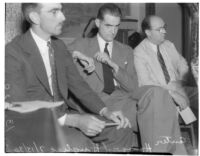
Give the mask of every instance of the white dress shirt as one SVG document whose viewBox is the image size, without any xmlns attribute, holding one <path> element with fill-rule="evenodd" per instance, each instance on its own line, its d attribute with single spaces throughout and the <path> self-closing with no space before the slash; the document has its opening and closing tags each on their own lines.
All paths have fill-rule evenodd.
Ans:
<svg viewBox="0 0 200 156">
<path fill-rule="evenodd" d="M 50 62 L 49 57 L 49 49 L 47 45 L 47 41 L 46 41 L 41 38 L 36 34 L 34 33 L 32 29 L 30 29 L 32 36 L 36 43 L 38 48 L 39 48 L 39 51 L 42 57 L 43 62 L 45 67 L 48 80 L 52 95 L 53 95 L 52 80 L 52 76 L 50 75 L 52 75 Z"/>
<path fill-rule="evenodd" d="M 101 54 L 102 53 L 104 53 L 104 51 L 106 43 L 108 43 L 108 44 L 107 48 L 111 59 L 112 57 L 112 52 L 113 46 L 113 42 L 107 42 L 98 34 L 97 33 L 97 38 L 99 45 Z M 114 78 L 114 85 L 117 86 L 117 83 Z"/>
<path fill-rule="evenodd" d="M 51 71 L 51 67 L 49 57 L 49 47 L 47 46 L 47 42 L 49 41 L 46 41 L 41 38 L 36 34 L 34 33 L 32 29 L 30 29 L 30 31 L 34 40 L 35 40 L 36 44 L 39 49 L 39 51 L 42 57 L 43 62 L 45 67 L 48 80 L 52 95 L 53 95 L 52 80 L 52 75 L 51 77 L 52 72 Z M 64 125 L 67 114 L 65 114 L 65 115 L 59 118 L 58 121 L 60 125 Z"/>
</svg>

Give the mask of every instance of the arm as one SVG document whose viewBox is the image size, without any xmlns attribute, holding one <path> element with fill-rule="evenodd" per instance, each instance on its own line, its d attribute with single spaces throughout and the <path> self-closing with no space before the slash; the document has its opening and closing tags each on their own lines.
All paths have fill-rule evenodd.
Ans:
<svg viewBox="0 0 200 156">
<path fill-rule="evenodd" d="M 19 55 L 14 47 L 10 45 L 7 45 L 5 49 L 5 82 L 9 87 L 8 89 L 7 87 L 6 94 L 10 95 L 9 96 L 9 101 L 7 102 L 20 101 L 25 101 L 26 99 L 26 86 L 25 75 L 23 72 L 23 63 L 22 59 Z"/>
<path fill-rule="evenodd" d="M 98 114 L 99 114 L 100 110 L 104 107 L 106 106 L 104 104 L 100 99 L 92 90 L 89 86 L 80 75 L 73 61 L 72 57 L 68 51 L 64 53 L 66 56 L 66 61 L 65 61 L 67 65 L 66 74 L 68 82 L 69 89 L 72 91 L 81 102 L 84 105 L 92 112 Z"/>
<path fill-rule="evenodd" d="M 188 68 L 189 70 L 187 62 L 180 53 L 179 53 L 174 45 L 174 44 L 171 43 L 171 49 L 173 49 L 171 52 L 171 56 L 173 59 L 173 65 L 175 66 L 179 77 L 178 76 L 178 80 L 183 81 L 185 81 L 186 75 L 188 72 Z"/>
</svg>

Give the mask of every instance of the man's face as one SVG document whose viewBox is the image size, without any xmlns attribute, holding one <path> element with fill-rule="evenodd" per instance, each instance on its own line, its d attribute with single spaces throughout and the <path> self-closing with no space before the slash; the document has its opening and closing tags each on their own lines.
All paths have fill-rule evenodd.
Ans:
<svg viewBox="0 0 200 156">
<path fill-rule="evenodd" d="M 161 18 L 157 17 L 153 17 L 150 19 L 150 23 L 151 27 L 150 30 L 147 30 L 147 36 L 149 40 L 153 43 L 158 45 L 162 43 L 165 39 L 166 31 L 166 26 L 164 22 Z"/>
<path fill-rule="evenodd" d="M 60 34 L 62 30 L 63 22 L 65 21 L 65 17 L 63 13 L 62 12 L 62 5 L 57 3 L 43 3 L 42 5 L 41 3 L 41 8 L 38 14 L 39 14 L 39 26 L 42 31 L 46 34 L 51 36 L 54 35 L 58 35 Z"/>
<path fill-rule="evenodd" d="M 117 34 L 119 28 L 120 22 L 120 17 L 117 17 L 109 14 L 105 14 L 103 20 L 98 19 L 96 20 L 96 24 L 99 29 L 99 35 L 107 42 L 113 41 Z"/>
</svg>

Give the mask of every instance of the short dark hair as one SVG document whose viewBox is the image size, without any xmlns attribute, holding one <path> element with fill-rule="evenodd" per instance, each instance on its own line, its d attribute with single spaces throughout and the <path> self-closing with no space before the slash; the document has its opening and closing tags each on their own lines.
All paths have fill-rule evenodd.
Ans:
<svg viewBox="0 0 200 156">
<path fill-rule="evenodd" d="M 22 8 L 22 12 L 25 19 L 31 24 L 32 22 L 30 18 L 29 19 L 29 14 L 31 11 L 36 9 L 39 5 L 39 3 L 22 3 L 21 8 Z"/>
<path fill-rule="evenodd" d="M 104 15 L 106 14 L 110 14 L 114 16 L 122 18 L 122 14 L 121 10 L 116 4 L 110 3 L 106 3 L 102 5 L 99 9 L 97 16 L 98 19 L 102 20 L 104 19 Z"/>
<path fill-rule="evenodd" d="M 141 26 L 143 34 L 144 32 L 145 34 L 145 30 L 147 30 L 151 29 L 151 20 L 150 22 L 151 18 L 155 15 L 150 15 L 146 17 L 145 17 L 142 22 Z"/>
</svg>

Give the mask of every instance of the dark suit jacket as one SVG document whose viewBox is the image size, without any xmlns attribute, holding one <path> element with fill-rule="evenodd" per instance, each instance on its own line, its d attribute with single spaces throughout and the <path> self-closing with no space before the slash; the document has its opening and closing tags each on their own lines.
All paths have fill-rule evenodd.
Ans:
<svg viewBox="0 0 200 156">
<path fill-rule="evenodd" d="M 5 52 L 5 83 L 10 85 L 10 89 L 8 91 L 11 101 L 20 101 L 41 100 L 48 101 L 52 99 L 49 85 L 45 68 L 38 48 L 34 40 L 31 35 L 30 30 L 23 35 L 17 37 L 11 42 L 6 45 Z M 57 72 L 58 86 L 62 96 L 68 106 L 76 109 L 76 106 L 68 101 L 68 89 L 80 100 L 82 104 L 90 110 L 90 111 L 98 114 L 101 109 L 105 106 L 98 96 L 94 93 L 80 75 L 76 67 L 73 62 L 71 55 L 67 50 L 67 48 L 61 40 L 57 39 L 52 39 L 52 45 L 54 49 L 55 53 L 55 61 Z"/>
</svg>

